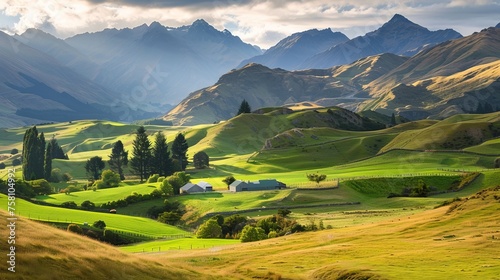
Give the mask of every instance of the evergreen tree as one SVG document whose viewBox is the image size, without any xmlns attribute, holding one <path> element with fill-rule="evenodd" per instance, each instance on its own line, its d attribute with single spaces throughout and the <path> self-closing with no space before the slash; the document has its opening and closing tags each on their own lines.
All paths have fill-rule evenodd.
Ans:
<svg viewBox="0 0 500 280">
<path fill-rule="evenodd" d="M 159 176 L 168 176 L 173 174 L 173 167 L 172 160 L 170 157 L 170 152 L 168 151 L 168 147 L 166 139 L 162 132 L 157 132 L 155 139 L 155 145 L 153 149 L 152 169 L 152 173 L 159 174 Z"/>
<path fill-rule="evenodd" d="M 44 178 L 45 145 L 45 140 L 43 132 L 39 135 L 35 126 L 25 131 L 23 139 L 23 150 L 22 154 L 23 172 L 23 176 L 24 180 L 34 180 Z"/>
<path fill-rule="evenodd" d="M 239 115 L 243 113 L 251 113 L 251 108 L 248 102 L 244 99 L 240 105 L 237 115 Z"/>
<path fill-rule="evenodd" d="M 45 148 L 46 144 L 44 134 L 42 131 L 39 136 L 38 140 L 37 155 L 38 153 L 37 160 L 37 169 L 36 167 L 37 172 L 36 173 L 37 179 L 46 177 L 45 176 L 44 166 L 45 164 Z"/>
<path fill-rule="evenodd" d="M 149 177 L 152 156 L 151 151 L 151 144 L 146 133 L 146 129 L 142 126 L 137 129 L 136 138 L 133 142 L 133 149 L 131 161 L 131 166 L 135 173 L 140 176 L 140 180 L 142 183 L 144 179 Z"/>
<path fill-rule="evenodd" d="M 183 171 L 184 171 L 187 166 L 188 161 L 187 160 L 187 155 L 188 145 L 186 140 L 183 134 L 179 133 L 174 140 L 171 150 L 172 152 L 172 159 L 178 161 L 182 172 Z"/>
<path fill-rule="evenodd" d="M 391 126 L 393 126 L 397 124 L 396 120 L 395 115 L 396 114 L 392 113 L 391 118 Z"/>
<path fill-rule="evenodd" d="M 98 156 L 97 156 L 90 158 L 86 163 L 85 168 L 90 179 L 97 180 L 100 178 L 103 168 L 104 170 L 105 164 L 103 160 L 102 162 L 102 158 Z"/>
<path fill-rule="evenodd" d="M 49 142 L 49 145 L 50 143 L 52 147 L 51 158 L 54 159 L 68 159 L 68 156 L 67 156 L 59 145 L 57 141 L 54 136 L 53 136 Z"/>
<path fill-rule="evenodd" d="M 114 145 L 111 152 L 111 155 L 109 155 L 109 159 L 108 163 L 110 167 L 110 169 L 119 174 L 121 180 L 125 179 L 123 172 L 123 166 L 127 166 L 128 162 L 128 152 L 124 150 L 124 148 L 123 144 L 119 139 Z"/>
<path fill-rule="evenodd" d="M 51 181 L 52 165 L 52 156 L 53 150 L 52 141 L 49 141 L 48 145 L 47 143 L 47 148 L 45 154 L 44 176 L 45 179 L 49 181 Z"/>
</svg>

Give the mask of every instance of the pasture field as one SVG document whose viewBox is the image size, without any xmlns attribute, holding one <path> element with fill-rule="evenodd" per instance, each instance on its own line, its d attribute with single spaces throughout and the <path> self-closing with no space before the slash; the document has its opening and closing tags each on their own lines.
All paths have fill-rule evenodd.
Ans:
<svg viewBox="0 0 500 280">
<path fill-rule="evenodd" d="M 191 234 L 176 227 L 145 218 L 124 215 L 86 211 L 37 205 L 18 198 L 16 201 L 16 207 L 15 211 L 16 215 L 29 218 L 28 219 L 54 222 L 84 224 L 86 221 L 89 225 L 96 221 L 100 220 L 104 221 L 109 229 L 132 233 L 137 233 L 154 238 L 173 235 L 189 235 Z M 7 210 L 7 196 L 0 193 L 0 209 Z"/>
<path fill-rule="evenodd" d="M 79 205 L 84 201 L 88 200 L 92 202 L 97 206 L 98 206 L 109 201 L 114 201 L 125 198 L 133 193 L 144 194 L 149 194 L 158 187 L 159 183 L 146 183 L 142 184 L 120 186 L 115 188 L 103 189 L 99 189 L 95 191 L 91 190 L 72 192 L 69 194 L 61 193 L 42 196 L 37 196 L 36 199 L 42 201 L 53 204 L 59 205 L 64 202 L 72 201 Z"/>
<path fill-rule="evenodd" d="M 182 239 L 168 240 L 161 240 L 137 243 L 132 245 L 124 246 L 119 247 L 122 251 L 134 253 L 156 252 L 160 252 L 170 250 L 208 250 L 212 251 L 219 250 L 221 246 L 225 246 L 229 245 L 240 244 L 242 241 L 235 239 L 209 239 L 187 238 L 180 238 Z"/>
</svg>

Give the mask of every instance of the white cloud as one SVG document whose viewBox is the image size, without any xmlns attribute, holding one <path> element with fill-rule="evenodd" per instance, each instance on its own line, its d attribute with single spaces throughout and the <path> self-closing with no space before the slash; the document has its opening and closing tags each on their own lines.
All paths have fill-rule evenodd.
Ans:
<svg viewBox="0 0 500 280">
<path fill-rule="evenodd" d="M 204 0 L 173 1 L 167 0 L 74 0 L 70 1 L 58 0 L 5 0 L 0 3 L 0 11 L 16 20 L 9 28 L 20 34 L 28 28 L 38 28 L 64 38 L 78 33 L 99 31 L 105 28 L 116 28 L 133 27 L 154 21 L 173 27 L 191 24 L 195 19 L 203 18 L 220 30 L 226 28 L 247 42 L 268 48 L 284 37 L 293 33 L 315 28 L 321 29 L 330 28 L 335 31 L 341 31 L 350 37 L 361 35 L 373 30 L 387 21 L 396 13 L 402 14 L 416 23 L 432 29 L 454 28 L 465 35 L 489 26 L 496 25 L 500 15 L 500 3 L 496 0 L 449 0 L 433 1 L 429 0 L 417 1 L 381 0 L 340 0 L 336 1 L 320 0 L 301 1 L 269 0 L 241 0 L 237 1 L 221 0 L 216 1 Z"/>
</svg>

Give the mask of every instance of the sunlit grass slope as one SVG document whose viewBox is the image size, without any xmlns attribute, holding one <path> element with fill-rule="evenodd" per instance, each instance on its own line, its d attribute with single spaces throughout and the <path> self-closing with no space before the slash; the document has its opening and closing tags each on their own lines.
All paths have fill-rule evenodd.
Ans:
<svg viewBox="0 0 500 280">
<path fill-rule="evenodd" d="M 308 233 L 296 234 L 280 238 L 223 248 L 218 251 L 195 251 L 170 252 L 153 258 L 162 262 L 195 263 L 206 272 L 221 275 L 234 275 L 234 279 L 264 278 L 274 274 L 286 279 L 497 279 L 500 268 L 498 253 L 500 249 L 500 189 L 497 187 L 472 196 L 454 204 L 429 211 L 358 226 Z"/>
<path fill-rule="evenodd" d="M 167 262 L 159 262 L 151 259 L 125 253 L 114 247 L 76 234 L 68 232 L 46 225 L 22 218 L 16 221 L 16 273 L 9 272 L 5 260 L 4 267 L 0 271 L 0 279 L 9 280 L 30 280 L 79 279 L 84 280 L 91 279 L 95 280 L 124 279 L 216 279 L 207 275 L 189 263 L 172 265 Z M 7 243 L 2 241 L 1 249 L 3 260 L 7 259 Z M 5 237 L 9 236 L 8 228 L 3 225 L 0 229 L 0 235 Z M 0 210 L 0 218 L 5 222 L 8 216 L 4 210 Z M 228 277 L 217 277 L 217 279 L 231 279 Z"/>
<path fill-rule="evenodd" d="M 101 220 L 105 222 L 108 229 L 132 233 L 138 233 L 152 237 L 159 237 L 171 235 L 188 234 L 190 233 L 175 227 L 146 218 L 115 214 L 95 212 L 62 208 L 38 205 L 23 200 L 18 198 L 16 201 L 16 214 L 23 217 L 27 217 L 36 220 L 66 223 L 71 223 L 84 224 L 86 221 L 89 225 L 96 221 Z M 7 210 L 7 196 L 0 194 L 0 209 Z"/>
</svg>

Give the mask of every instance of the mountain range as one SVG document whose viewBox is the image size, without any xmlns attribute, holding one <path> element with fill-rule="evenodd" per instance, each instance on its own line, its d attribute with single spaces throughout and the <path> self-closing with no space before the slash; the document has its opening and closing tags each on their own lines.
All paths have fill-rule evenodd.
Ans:
<svg viewBox="0 0 500 280">
<path fill-rule="evenodd" d="M 279 68 L 273 69 L 257 64 L 249 64 L 240 69 L 232 71 L 221 77 L 216 84 L 192 93 L 163 118 L 176 124 L 192 124 L 216 122 L 227 119 L 235 115 L 240 102 L 245 98 L 253 108 L 284 106 L 289 103 L 310 102 L 325 106 L 337 105 L 357 111 L 366 110 L 376 110 L 389 114 L 395 112 L 408 119 L 420 119 L 428 117 L 443 118 L 454 114 L 474 111 L 487 103 L 493 108 L 500 108 L 500 97 L 498 93 L 500 89 L 500 28 L 489 28 L 469 36 L 445 42 L 426 49 L 411 57 L 406 57 L 386 53 L 360 59 L 350 64 L 325 69 L 293 71 L 287 71 Z"/>
<path fill-rule="evenodd" d="M 402 15 L 396 14 L 386 23 L 376 30 L 350 40 L 343 34 L 339 32 L 334 33 L 329 29 L 319 31 L 311 30 L 294 34 L 284 39 L 261 55 L 245 60 L 240 66 L 252 62 L 259 63 L 272 68 L 282 68 L 288 70 L 315 69 L 329 68 L 338 65 L 348 64 L 365 57 L 385 53 L 391 53 L 406 56 L 412 56 L 420 51 L 445 41 L 463 37 L 459 33 L 451 29 L 430 31 L 426 28 L 412 22 Z"/>
<path fill-rule="evenodd" d="M 494 32 L 487 37 L 475 36 L 475 41 L 463 41 L 463 57 L 458 50 L 461 35 L 452 30 L 430 31 L 396 14 L 391 20 L 376 30 L 350 40 L 344 34 L 327 29 L 321 30 L 314 29 L 296 33 L 282 40 L 264 53 L 260 48 L 245 43 L 227 30 L 219 31 L 203 20 L 197 20 L 190 25 L 173 28 L 155 22 L 125 29 L 106 29 L 100 32 L 79 34 L 63 40 L 36 29 L 29 29 L 21 35 L 0 34 L 0 74 L 0 95 L 1 99 L 0 126 L 9 127 L 44 122 L 94 118 L 127 121 L 162 116 L 176 124 L 210 123 L 232 117 L 242 99 L 246 98 L 254 108 L 282 105 L 295 102 L 312 101 L 321 106 L 339 105 L 354 110 L 369 108 L 390 112 L 427 111 L 421 117 L 438 114 L 433 105 L 404 108 L 403 100 L 391 96 L 417 91 L 429 83 L 430 90 L 424 91 L 422 99 L 439 91 L 443 95 L 450 94 L 448 88 L 459 85 L 477 94 L 477 89 L 488 88 L 488 92 L 496 88 L 490 76 L 481 80 L 475 78 L 466 83 L 453 83 L 439 90 L 442 80 L 435 80 L 436 75 L 449 76 L 498 59 Z M 474 71 L 487 72 L 495 67 L 491 66 Z M 453 102 L 458 103 L 469 95 L 464 94 Z M 344 50 L 351 50 L 351 54 L 346 57 Z M 449 113 L 461 111 L 454 107 Z"/>
</svg>

